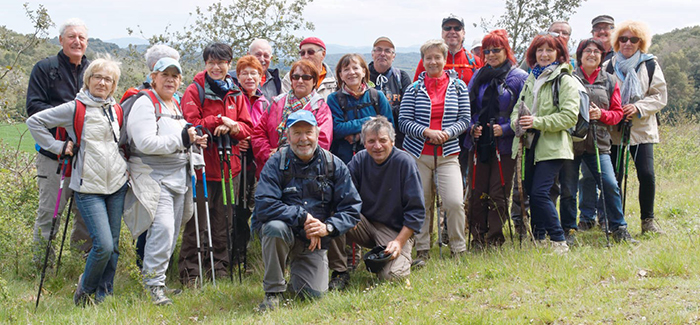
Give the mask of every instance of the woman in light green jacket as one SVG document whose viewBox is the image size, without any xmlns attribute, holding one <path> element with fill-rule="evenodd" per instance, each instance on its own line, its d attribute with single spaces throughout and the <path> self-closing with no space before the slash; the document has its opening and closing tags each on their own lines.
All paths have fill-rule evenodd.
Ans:
<svg viewBox="0 0 700 325">
<path fill-rule="evenodd" d="M 568 247 L 565 241 L 564 233 L 559 220 L 555 204 L 550 197 L 550 190 L 565 160 L 573 159 L 573 145 L 571 137 L 567 130 L 576 124 L 579 104 L 578 83 L 571 75 L 573 68 L 569 63 L 568 51 L 564 42 L 557 34 L 544 33 L 535 37 L 526 53 L 526 60 L 532 70 L 525 83 L 516 107 L 523 102 L 530 112 L 526 114 L 515 109 L 511 115 L 511 125 L 517 134 L 525 133 L 521 138 L 515 138 L 513 145 L 514 158 L 520 148 L 520 142 L 523 141 L 525 148 L 525 191 L 529 194 L 532 222 L 532 232 L 537 242 L 543 242 L 547 233 L 556 252 L 561 253 L 568 251 Z M 559 77 L 558 105 L 555 105 L 553 98 L 553 83 Z"/>
</svg>

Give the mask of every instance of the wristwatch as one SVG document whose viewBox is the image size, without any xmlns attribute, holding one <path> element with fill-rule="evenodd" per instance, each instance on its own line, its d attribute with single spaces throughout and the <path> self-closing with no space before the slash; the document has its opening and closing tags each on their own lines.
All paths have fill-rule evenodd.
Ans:
<svg viewBox="0 0 700 325">
<path fill-rule="evenodd" d="M 335 229 L 333 225 L 330 223 L 326 223 L 326 228 L 329 235 L 333 233 Z"/>
</svg>

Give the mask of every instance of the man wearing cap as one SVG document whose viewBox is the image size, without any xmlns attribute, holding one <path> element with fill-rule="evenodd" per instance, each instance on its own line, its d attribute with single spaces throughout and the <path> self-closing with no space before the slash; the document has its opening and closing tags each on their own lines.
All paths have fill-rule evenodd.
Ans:
<svg viewBox="0 0 700 325">
<path fill-rule="evenodd" d="M 472 43 L 470 51 L 475 57 L 481 57 L 482 51 L 482 43 L 483 36 L 480 36 L 480 38 L 475 39 Z"/>
<path fill-rule="evenodd" d="M 299 47 L 300 49 L 299 54 L 301 59 L 311 61 L 319 72 L 319 78 L 315 90 L 324 100 L 327 99 L 328 95 L 336 91 L 337 84 L 333 72 L 327 64 L 323 62 L 326 55 L 326 47 L 324 42 L 320 39 L 316 37 L 308 37 L 301 42 Z M 288 93 L 291 89 L 291 84 L 290 73 L 287 73 L 282 81 L 282 93 Z"/>
<path fill-rule="evenodd" d="M 370 79 L 375 85 L 375 88 L 383 92 L 391 105 L 394 121 L 398 121 L 399 110 L 401 99 L 406 89 L 412 82 L 411 78 L 407 72 L 392 66 L 394 60 L 396 56 L 395 47 L 392 41 L 387 37 L 381 36 L 374 42 L 371 54 L 373 61 L 369 63 Z M 397 131 L 395 147 L 402 148 L 404 134 Z"/>
<path fill-rule="evenodd" d="M 367 121 L 362 127 L 361 139 L 366 149 L 358 152 L 347 165 L 354 183 L 363 201 L 361 219 L 358 225 L 346 234 L 347 238 L 363 247 L 370 248 L 381 245 L 385 247 L 385 252 L 391 255 L 391 260 L 378 274 L 379 278 L 385 280 L 405 277 L 409 275 L 412 261 L 411 256 L 414 242 L 413 233 L 419 233 L 425 218 L 425 207 L 420 176 L 415 160 L 406 152 L 393 147 L 395 135 L 392 124 L 383 115 Z"/>
<path fill-rule="evenodd" d="M 602 63 L 612 58 L 614 51 L 611 44 L 610 39 L 611 34 L 615 26 L 614 18 L 608 15 L 599 15 L 592 20 L 592 31 L 591 31 L 593 38 L 600 40 L 603 44 L 605 49 L 605 53 L 602 57 Z"/>
<path fill-rule="evenodd" d="M 359 222 L 361 201 L 347 168 L 341 160 L 318 146 L 319 127 L 312 112 L 300 110 L 289 115 L 287 123 L 289 144 L 273 154 L 263 168 L 255 195 L 255 211 L 251 221 L 251 229 L 261 237 L 264 268 L 263 288 L 265 292 L 265 298 L 258 308 L 262 311 L 278 308 L 282 293 L 289 291 L 296 296 L 311 298 L 319 297 L 328 290 L 328 267 L 327 250 L 331 239 L 344 234 Z M 289 259 L 290 275 L 289 281 L 284 280 L 285 264 Z"/>
<path fill-rule="evenodd" d="M 57 55 L 46 58 L 36 63 L 30 75 L 27 92 L 26 105 L 28 116 L 73 100 L 83 86 L 83 72 L 91 62 L 84 56 L 88 43 L 87 28 L 82 20 L 76 18 L 72 18 L 63 23 L 59 29 L 59 42 L 62 48 Z M 60 176 L 57 172 L 58 163 L 57 156 L 46 150 L 36 146 L 38 151 L 36 159 L 37 179 L 39 190 L 39 205 L 35 221 L 33 238 L 36 250 L 34 256 L 34 260 L 39 263 L 42 258 L 39 252 L 44 246 L 43 242 L 53 236 L 60 227 L 56 226 L 54 233 L 50 233 L 54 209 L 56 204 L 60 180 Z M 85 242 L 78 248 L 86 253 L 91 247 L 91 241 L 85 223 L 74 205 L 75 221 L 71 239 L 71 243 Z M 66 186 L 58 206 L 58 215 L 62 214 L 68 199 L 73 196 L 73 191 Z M 65 139 L 66 134 L 63 128 L 49 130 L 55 136 L 58 131 L 59 138 Z M 70 184 L 70 174 L 66 174 L 66 184 Z M 52 250 L 50 258 L 54 258 Z"/>
<path fill-rule="evenodd" d="M 263 39 L 256 39 L 251 43 L 247 54 L 255 56 L 261 63 L 265 72 L 261 77 L 260 88 L 265 98 L 272 103 L 272 99 L 281 93 L 282 87 L 282 83 L 279 74 L 279 69 L 270 69 L 269 67 L 273 56 L 271 46 L 267 40 Z"/>
</svg>

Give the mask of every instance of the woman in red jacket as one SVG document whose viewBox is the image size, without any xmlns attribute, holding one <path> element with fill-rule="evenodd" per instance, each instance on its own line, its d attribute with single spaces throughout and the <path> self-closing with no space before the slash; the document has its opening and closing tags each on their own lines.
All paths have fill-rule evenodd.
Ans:
<svg viewBox="0 0 700 325">
<path fill-rule="evenodd" d="M 196 126 L 200 125 L 211 131 L 215 137 L 228 133 L 232 139 L 243 140 L 249 136 L 253 127 L 246 103 L 245 95 L 235 84 L 232 78 L 228 75 L 233 57 L 231 48 L 227 44 L 215 43 L 206 47 L 203 52 L 205 70 L 195 75 L 193 83 L 189 85 L 181 101 L 184 118 Z M 227 253 L 227 234 L 224 205 L 222 199 L 221 168 L 215 146 L 211 146 L 204 153 L 206 173 L 206 183 L 209 199 L 209 213 L 212 231 L 211 236 L 214 258 L 216 277 L 221 278 L 228 276 L 229 257 Z M 185 283 L 192 283 L 199 275 L 194 218 L 186 224 L 181 248 L 179 266 L 181 281 Z M 231 172 L 235 185 L 241 168 L 239 159 L 231 159 Z M 206 218 L 199 218 L 200 238 L 208 238 L 206 232 Z M 203 197 L 203 180 L 198 172 L 197 197 Z M 198 204 L 198 215 L 206 216 L 205 206 Z M 203 265 L 210 265 L 209 255 L 203 254 Z M 232 149 L 232 156 L 241 154 L 239 148 L 235 145 Z M 228 172 L 228 166 L 224 166 L 224 177 Z"/>
</svg>

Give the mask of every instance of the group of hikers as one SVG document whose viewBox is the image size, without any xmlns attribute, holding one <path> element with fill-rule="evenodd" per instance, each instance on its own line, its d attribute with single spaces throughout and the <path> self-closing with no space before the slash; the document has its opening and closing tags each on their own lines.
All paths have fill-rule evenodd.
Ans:
<svg viewBox="0 0 700 325">
<path fill-rule="evenodd" d="M 480 251 L 499 247 L 506 242 L 504 229 L 549 250 L 562 254 L 577 243 L 576 232 L 599 228 L 616 242 L 637 243 L 628 230 L 624 212 L 624 186 L 630 159 L 637 168 L 642 232 L 661 233 L 654 219 L 655 177 L 653 147 L 659 140 L 656 115 L 667 103 L 664 75 L 649 49 L 652 34 L 644 23 L 630 20 L 618 25 L 605 14 L 592 19 L 592 38 L 580 41 L 574 58 L 569 55 L 570 24 L 558 21 L 534 37 L 519 65 L 504 29 L 493 30 L 465 49 L 465 20 L 452 14 L 441 21 L 442 39 L 430 40 L 420 47 L 421 58 L 413 78 L 393 65 L 397 50 L 388 36 L 375 39 L 369 65 L 360 54 L 345 54 L 333 72 L 324 61 L 327 46 L 320 38 L 307 37 L 299 45 L 299 57 L 285 76 L 270 67 L 273 50 L 268 40 L 255 39 L 244 56 L 234 62 L 230 45 L 211 43 L 202 52 L 204 67 L 181 94 L 182 72 L 179 53 L 166 45 L 155 45 L 144 53 L 150 73 L 144 83 L 126 91 L 118 104 L 114 97 L 120 78 L 120 64 L 108 56 L 87 60 L 87 26 L 79 19 L 69 19 L 59 28 L 60 53 L 38 62 L 32 70 L 27 93 L 28 127 L 36 142 L 39 206 L 34 231 L 36 247 L 57 235 L 57 220 L 68 203 L 77 206 L 71 240 L 87 259 L 74 296 L 75 305 L 100 302 L 113 293 L 122 219 L 135 240 L 144 283 L 156 305 L 172 304 L 171 296 L 181 291 L 165 287 L 166 273 L 183 226 L 178 265 L 181 282 L 188 287 L 201 286 L 204 279 L 233 278 L 233 268 L 247 270 L 250 239 L 259 240 L 264 267 L 262 311 L 278 308 L 285 294 L 305 298 L 319 297 L 328 290 L 343 290 L 365 247 L 365 264 L 382 279 L 403 279 L 430 259 L 431 237 L 437 227 L 437 246 L 448 246 L 451 257 L 460 258 L 469 249 Z M 54 255 L 48 244 L 44 263 Z M 34 257 L 39 264 L 43 255 L 39 248 Z M 576 201 L 581 212 L 577 224 Z"/>
</svg>

